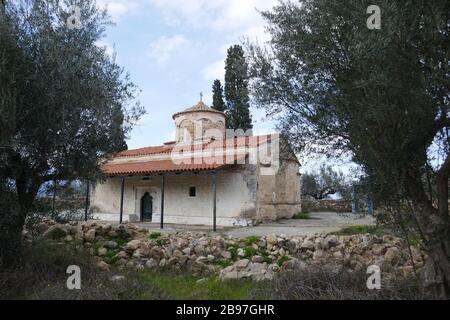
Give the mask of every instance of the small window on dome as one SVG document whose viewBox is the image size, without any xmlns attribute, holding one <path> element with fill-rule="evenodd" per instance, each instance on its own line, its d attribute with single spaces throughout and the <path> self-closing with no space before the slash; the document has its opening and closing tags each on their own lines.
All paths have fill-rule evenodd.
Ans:
<svg viewBox="0 0 450 320">
<path fill-rule="evenodd" d="M 194 187 L 190 187 L 189 190 L 189 197 L 196 197 L 196 187 L 192 186 Z"/>
</svg>

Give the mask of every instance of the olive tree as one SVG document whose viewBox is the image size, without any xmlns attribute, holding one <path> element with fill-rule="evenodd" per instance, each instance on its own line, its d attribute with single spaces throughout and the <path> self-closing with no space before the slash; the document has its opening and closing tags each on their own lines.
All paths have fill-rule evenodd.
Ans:
<svg viewBox="0 0 450 320">
<path fill-rule="evenodd" d="M 394 1 L 390 0 L 377 1 L 381 14 L 381 29 L 372 28 L 367 22 L 373 12 L 367 10 L 373 3 L 363 0 L 302 0 L 282 2 L 272 10 L 262 13 L 267 22 L 267 29 L 273 39 L 266 45 L 248 44 L 251 58 L 252 90 L 255 103 L 279 119 L 279 125 L 297 149 L 313 146 L 316 152 L 348 152 L 353 156 L 353 160 L 362 166 L 372 185 L 372 192 L 397 214 L 402 215 L 401 208 L 411 213 L 415 228 L 428 254 L 428 259 L 423 273 L 426 287 L 437 291 L 444 297 L 450 297 L 450 230 L 448 204 L 448 181 L 450 173 L 449 134 L 450 125 L 449 60 L 450 2 L 443 0 Z M 436 177 L 437 202 L 433 203 L 428 196 L 423 178 L 430 165 L 434 170 Z"/>
<path fill-rule="evenodd" d="M 101 159 L 126 148 L 125 138 L 131 127 L 142 113 L 142 108 L 136 99 L 137 89 L 123 70 L 97 43 L 104 37 L 106 27 L 110 24 L 107 12 L 99 10 L 95 0 L 45 0 L 39 1 L 20 0 L 7 2 L 0 12 L 0 108 L 2 124 L 0 154 L 0 177 L 17 197 L 18 208 L 11 213 L 1 207 L 0 219 L 1 223 L 0 241 L 1 263 L 8 264 L 14 261 L 20 248 L 20 235 L 26 218 L 32 207 L 39 189 L 46 182 L 56 180 L 89 179 L 94 180 L 101 177 Z M 78 11 L 80 15 L 76 24 L 71 17 Z M 80 10 L 73 10 L 75 4 Z"/>
</svg>

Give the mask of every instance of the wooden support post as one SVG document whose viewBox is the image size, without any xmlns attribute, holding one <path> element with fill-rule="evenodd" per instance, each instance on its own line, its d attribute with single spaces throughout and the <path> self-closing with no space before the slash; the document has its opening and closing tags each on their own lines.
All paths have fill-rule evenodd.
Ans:
<svg viewBox="0 0 450 320">
<path fill-rule="evenodd" d="M 120 207 L 120 224 L 124 223 L 123 222 L 123 209 L 124 195 L 125 177 L 122 177 L 121 190 Z"/>
<path fill-rule="evenodd" d="M 354 185 L 352 188 L 351 200 L 352 212 L 353 214 L 357 214 L 357 205 L 356 192 L 356 188 Z"/>
<path fill-rule="evenodd" d="M 88 219 L 89 204 L 90 200 L 90 183 L 88 179 L 86 182 L 87 183 L 86 187 L 86 191 L 85 208 L 85 216 L 84 218 L 86 222 Z"/>
<path fill-rule="evenodd" d="M 217 196 L 216 198 L 217 192 L 217 188 L 216 183 L 217 178 L 216 171 L 213 171 L 212 174 L 212 184 L 213 202 L 213 231 L 216 232 L 217 230 L 217 226 L 216 222 L 217 218 L 216 214 L 217 212 Z"/>
<path fill-rule="evenodd" d="M 52 206 L 52 210 L 53 218 L 55 218 L 56 214 L 56 209 L 55 205 L 56 199 L 56 190 L 57 188 L 56 181 L 54 178 L 53 183 L 53 193 Z"/>
<path fill-rule="evenodd" d="M 165 183 L 165 175 L 163 174 L 161 174 L 161 213 L 160 228 L 163 229 L 164 227 L 164 201 Z"/>
</svg>

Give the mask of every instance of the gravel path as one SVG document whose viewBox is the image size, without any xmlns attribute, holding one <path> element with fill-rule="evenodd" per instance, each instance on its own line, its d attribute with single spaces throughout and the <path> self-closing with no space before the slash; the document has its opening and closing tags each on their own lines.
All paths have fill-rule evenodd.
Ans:
<svg viewBox="0 0 450 320">
<path fill-rule="evenodd" d="M 318 213 L 310 213 L 311 220 L 282 220 L 275 223 L 264 224 L 254 227 L 236 228 L 223 232 L 227 235 L 230 235 L 234 237 L 242 238 L 247 237 L 252 235 L 259 236 L 270 234 L 284 234 L 290 236 L 298 236 L 313 235 L 319 233 L 328 233 L 337 231 L 346 226 L 353 225 L 370 225 L 375 223 L 374 219 L 370 216 L 361 217 L 350 214 L 340 214 L 328 212 L 322 212 Z"/>
<path fill-rule="evenodd" d="M 282 234 L 290 236 L 300 236 L 311 235 L 319 233 L 328 233 L 337 231 L 346 226 L 351 225 L 370 225 L 374 224 L 374 219 L 370 216 L 365 216 L 361 217 L 357 215 L 349 214 L 341 214 L 329 212 L 316 212 L 310 214 L 311 219 L 307 220 L 282 220 L 272 223 L 263 224 L 253 227 L 249 227 L 229 228 L 219 229 L 219 233 L 239 238 L 244 238 L 250 236 L 261 236 L 269 234 Z M 207 232 L 211 230 L 211 226 L 196 226 L 174 225 L 167 224 L 164 230 L 159 230 L 159 224 L 153 223 L 136 223 L 140 226 L 155 232 L 170 233 L 189 231 Z"/>
</svg>

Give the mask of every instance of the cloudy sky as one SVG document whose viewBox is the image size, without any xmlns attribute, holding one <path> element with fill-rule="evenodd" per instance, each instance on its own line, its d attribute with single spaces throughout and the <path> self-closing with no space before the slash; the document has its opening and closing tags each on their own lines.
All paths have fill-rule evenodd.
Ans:
<svg viewBox="0 0 450 320">
<path fill-rule="evenodd" d="M 245 36 L 263 43 L 269 37 L 264 31 L 264 23 L 258 11 L 268 10 L 277 4 L 276 0 L 98 0 L 99 6 L 106 6 L 116 25 L 108 29 L 107 36 L 102 43 L 110 51 L 115 50 L 118 63 L 130 73 L 132 79 L 141 89 L 140 101 L 146 107 L 147 113 L 133 132 L 128 142 L 129 148 L 157 145 L 173 139 L 174 127 L 171 116 L 176 112 L 198 103 L 200 91 L 204 93 L 204 103 L 211 104 L 211 87 L 214 79 L 224 79 L 224 62 L 228 47 L 234 44 L 239 44 Z M 262 134 L 272 131 L 273 123 L 264 119 L 264 113 L 259 110 L 252 110 L 256 134 Z"/>
</svg>

